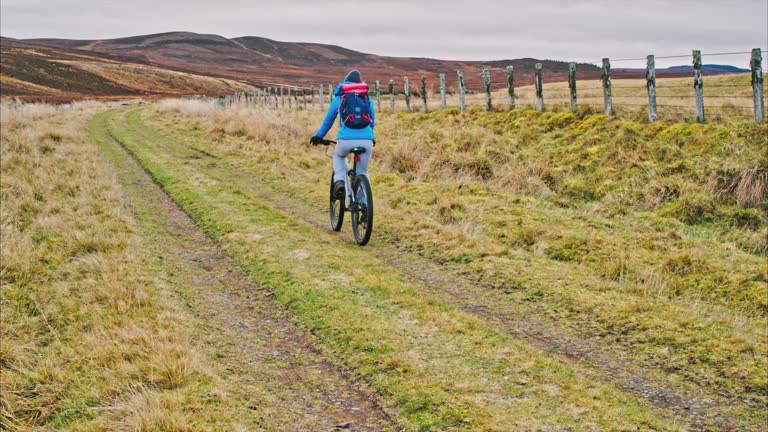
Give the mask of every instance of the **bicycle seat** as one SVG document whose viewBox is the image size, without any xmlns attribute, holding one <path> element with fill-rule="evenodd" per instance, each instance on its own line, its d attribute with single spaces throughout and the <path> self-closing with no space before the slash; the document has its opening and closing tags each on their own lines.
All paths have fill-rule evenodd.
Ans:
<svg viewBox="0 0 768 432">
<path fill-rule="evenodd" d="M 354 155 L 359 155 L 365 153 L 366 151 L 366 149 L 361 147 L 355 147 L 351 149 L 350 152 L 356 154 Z"/>
</svg>

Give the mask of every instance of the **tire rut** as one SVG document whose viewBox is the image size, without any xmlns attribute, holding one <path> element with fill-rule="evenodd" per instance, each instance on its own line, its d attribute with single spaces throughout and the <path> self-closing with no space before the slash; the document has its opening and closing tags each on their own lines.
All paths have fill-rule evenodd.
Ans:
<svg viewBox="0 0 768 432">
<path fill-rule="evenodd" d="M 579 370 L 592 378 L 615 383 L 618 387 L 647 401 L 677 420 L 686 423 L 694 430 L 720 431 L 725 430 L 745 430 L 739 423 L 720 411 L 721 406 L 740 402 L 731 400 L 724 401 L 715 396 L 705 399 L 686 394 L 651 378 L 649 371 L 639 366 L 630 366 L 619 358 L 628 358 L 632 354 L 615 350 L 611 356 L 605 345 L 586 340 L 564 330 L 545 323 L 521 311 L 510 307 L 499 311 L 501 302 L 491 294 L 498 288 L 486 287 L 415 253 L 399 249 L 394 245 L 381 243 L 369 248 L 370 252 L 399 271 L 405 280 L 415 283 L 424 293 L 435 295 L 468 313 L 477 316 L 493 327 L 516 338 L 525 340 L 534 346 L 571 364 L 575 361 L 592 367 Z M 291 204 L 287 200 L 279 199 L 275 195 L 285 196 L 286 191 L 273 195 L 261 191 L 255 193 L 259 198 L 268 201 L 276 209 L 315 226 L 330 231 L 328 222 L 312 215 L 322 213 Z M 479 286 L 489 292 L 478 295 Z M 350 237 L 344 241 L 355 242 Z"/>
<path fill-rule="evenodd" d="M 616 346 L 606 346 L 605 341 L 588 340 L 570 331 L 557 327 L 531 315 L 529 310 L 518 309 L 513 305 L 506 307 L 497 287 L 486 286 L 481 282 L 473 281 L 453 270 L 411 251 L 406 251 L 385 240 L 364 248 L 400 272 L 402 277 L 418 286 L 426 294 L 438 297 L 468 313 L 478 317 L 495 328 L 516 338 L 524 340 L 545 352 L 571 364 L 578 363 L 580 372 L 594 379 L 611 382 L 626 391 L 647 401 L 672 418 L 687 425 L 692 430 L 711 431 L 734 430 L 750 430 L 748 426 L 739 423 L 723 408 L 746 402 L 731 398 L 714 395 L 694 395 L 692 390 L 676 389 L 653 377 L 649 368 L 627 361 L 633 354 Z M 327 214 L 327 210 L 314 202 L 309 202 L 294 191 L 263 180 L 255 187 L 246 182 L 238 183 L 239 189 L 259 198 L 285 214 L 331 233 L 329 221 L 319 215 Z M 351 233 L 341 234 L 345 242 L 354 243 Z"/>
<path fill-rule="evenodd" d="M 151 178 L 129 151 L 107 133 L 107 145 L 116 147 L 125 156 L 111 162 L 117 166 L 121 183 L 127 192 L 129 205 L 134 209 L 149 209 L 161 223 L 161 228 L 153 233 L 156 237 L 150 246 L 162 261 L 162 280 L 189 287 L 181 296 L 193 314 L 201 323 L 222 363 L 231 374 L 237 376 L 240 396 L 250 401 L 249 408 L 256 411 L 266 423 L 277 430 L 335 430 L 337 425 L 348 422 L 348 430 L 382 431 L 403 430 L 378 403 L 374 395 L 364 384 L 352 378 L 349 373 L 325 358 L 321 350 L 314 345 L 310 336 L 290 320 L 289 314 L 274 301 L 268 290 L 249 281 L 232 259 L 222 252 L 211 239 L 204 235 L 189 216 Z M 292 419 L 290 424 L 269 424 L 274 420 Z"/>
</svg>

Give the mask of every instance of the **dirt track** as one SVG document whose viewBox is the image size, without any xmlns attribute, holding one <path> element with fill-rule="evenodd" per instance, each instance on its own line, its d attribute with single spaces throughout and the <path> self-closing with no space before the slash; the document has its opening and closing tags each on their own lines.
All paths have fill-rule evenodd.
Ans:
<svg viewBox="0 0 768 432">
<path fill-rule="evenodd" d="M 388 413 L 379 406 L 372 392 L 346 372 L 327 360 L 306 332 L 291 321 L 284 310 L 274 302 L 268 291 L 250 282 L 235 265 L 152 180 L 116 141 L 106 135 L 101 137 L 102 146 L 114 165 L 133 211 L 137 214 L 148 247 L 160 258 L 160 266 L 169 285 L 183 287 L 179 294 L 210 337 L 204 340 L 217 354 L 230 373 L 236 376 L 241 385 L 239 397 L 249 401 L 270 428 L 276 430 L 332 430 L 345 423 L 350 423 L 348 430 L 384 431 L 401 429 Z"/>
</svg>

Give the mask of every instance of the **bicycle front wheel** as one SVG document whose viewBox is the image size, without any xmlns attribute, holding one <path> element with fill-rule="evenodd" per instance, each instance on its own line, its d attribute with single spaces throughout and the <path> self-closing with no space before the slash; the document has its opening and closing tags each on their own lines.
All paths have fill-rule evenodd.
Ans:
<svg viewBox="0 0 768 432">
<path fill-rule="evenodd" d="M 353 192 L 355 205 L 352 208 L 352 226 L 355 239 L 360 246 L 367 244 L 370 239 L 372 233 L 374 208 L 372 190 L 370 183 L 367 177 L 363 175 L 357 175 L 353 181 Z"/>
</svg>

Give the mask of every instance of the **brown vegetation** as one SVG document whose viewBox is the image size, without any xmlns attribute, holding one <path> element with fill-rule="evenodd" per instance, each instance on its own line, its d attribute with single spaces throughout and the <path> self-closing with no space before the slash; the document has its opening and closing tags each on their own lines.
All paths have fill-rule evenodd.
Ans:
<svg viewBox="0 0 768 432">
<path fill-rule="evenodd" d="M 250 87 L 244 84 L 231 80 L 171 70 L 158 66 L 137 63 L 129 59 L 82 51 L 36 46 L 3 37 L 0 46 L 0 95 L 3 99 L 12 98 L 28 101 L 66 102 L 90 98 L 111 99 L 197 94 L 212 96 L 228 95 Z"/>
</svg>

